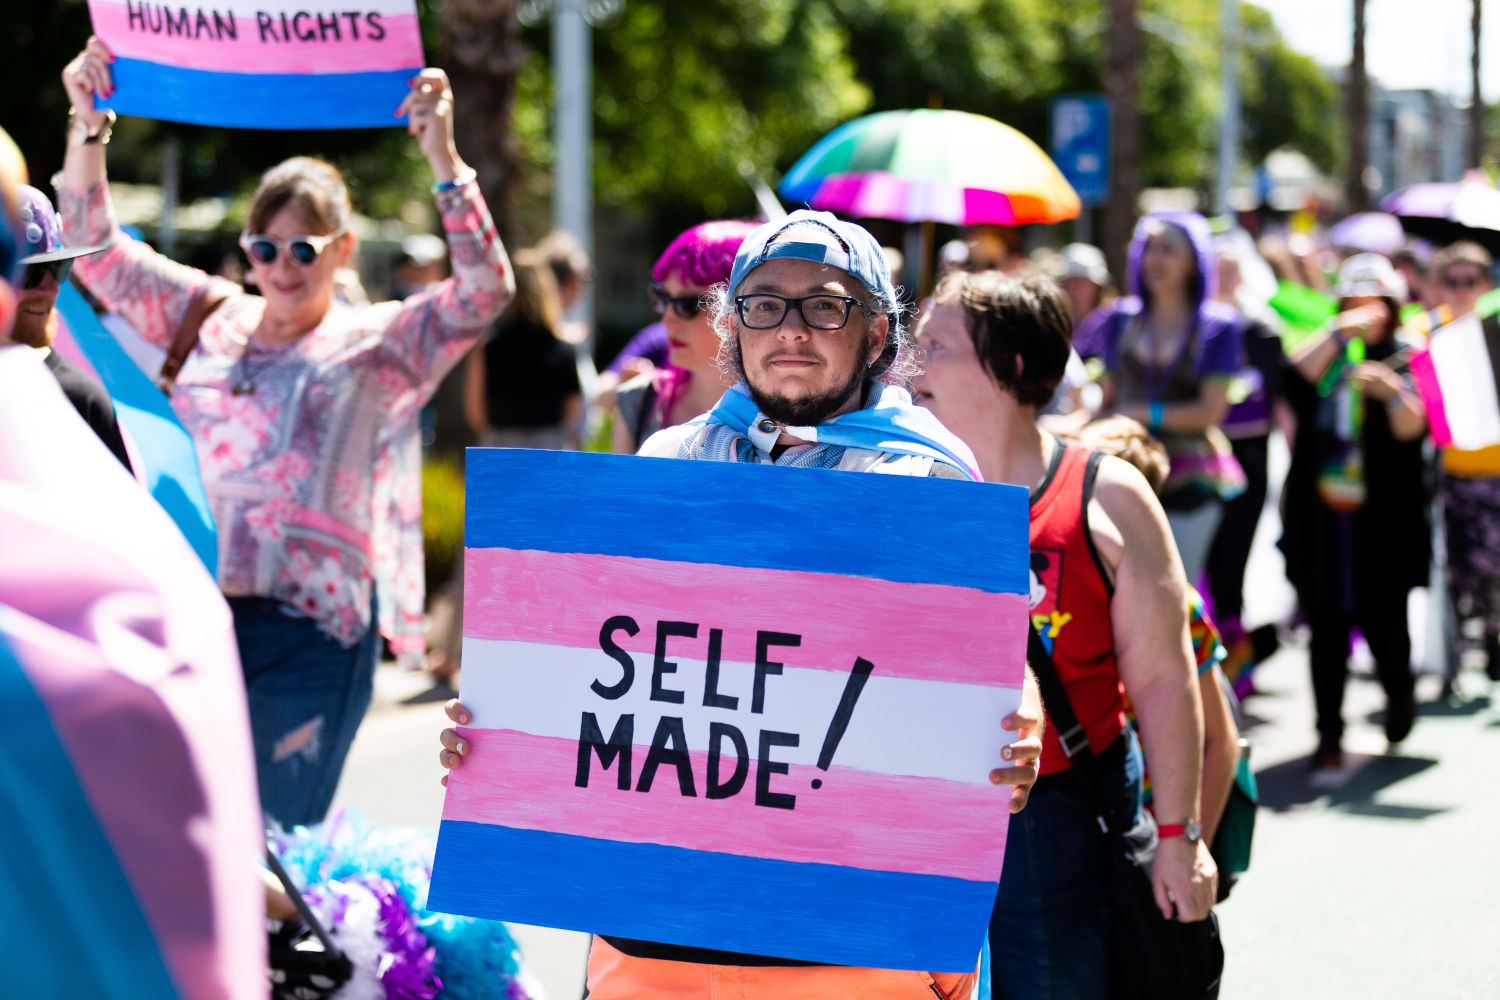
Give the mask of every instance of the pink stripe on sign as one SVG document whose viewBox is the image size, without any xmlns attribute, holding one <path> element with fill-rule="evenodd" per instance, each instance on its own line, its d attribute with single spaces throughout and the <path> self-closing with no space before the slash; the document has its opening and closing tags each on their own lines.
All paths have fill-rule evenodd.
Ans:
<svg viewBox="0 0 1500 1000">
<path fill-rule="evenodd" d="M 115 55 L 193 69 L 256 74 L 335 74 L 423 67 L 424 61 L 419 25 L 416 15 L 379 15 L 373 23 L 363 11 L 351 18 L 342 13 L 325 12 L 321 26 L 315 14 L 298 16 L 266 13 L 260 17 L 233 17 L 233 36 L 222 16 L 217 22 L 211 9 L 165 5 L 174 17 L 185 10 L 189 19 L 183 32 L 175 21 L 168 25 L 160 3 L 133 4 L 134 20 L 124 4 L 94 4 L 93 9 L 94 30 Z"/>
<path fill-rule="evenodd" d="M 675 658 L 705 660 L 711 629 L 722 629 L 721 662 L 755 663 L 758 631 L 789 633 L 802 637 L 800 647 L 771 646 L 769 658 L 793 666 L 847 672 L 858 655 L 877 662 L 882 676 L 1019 687 L 1024 660 L 1027 596 L 989 593 L 966 587 L 898 582 L 796 571 L 735 567 L 602 555 L 502 549 L 467 549 L 466 554 L 464 627 L 465 636 L 599 649 L 601 625 L 614 616 L 630 616 L 641 628 L 634 637 L 619 629 L 612 639 L 629 652 L 654 654 L 658 621 L 698 623 L 698 638 L 671 638 L 668 650 Z M 957 614 L 967 623 L 961 632 L 942 626 Z"/>
<path fill-rule="evenodd" d="M 793 810 L 756 805 L 755 734 L 746 733 L 751 758 L 743 788 L 732 797 L 710 800 L 705 797 L 706 752 L 691 752 L 695 797 L 682 796 L 675 767 L 659 767 L 649 793 L 617 788 L 618 758 L 606 772 L 591 755 L 589 787 L 576 787 L 577 741 L 499 730 L 463 730 L 473 746 L 462 767 L 450 773 L 443 818 L 634 843 L 651 843 L 703 851 L 876 870 L 994 881 L 1002 868 L 1009 817 L 1009 788 L 922 778 L 879 775 L 834 766 L 827 772 L 798 764 L 770 777 L 770 792 L 796 795 Z M 632 782 L 638 782 L 648 749 L 637 744 L 632 751 Z M 721 774 L 733 774 L 735 757 L 726 739 Z"/>
<path fill-rule="evenodd" d="M 1452 433 L 1448 420 L 1440 385 L 1430 351 L 1422 350 L 1412 356 L 1410 367 L 1420 396 L 1425 408 L 1431 436 L 1435 445 L 1439 447 L 1445 447 L 1452 443 Z"/>
</svg>

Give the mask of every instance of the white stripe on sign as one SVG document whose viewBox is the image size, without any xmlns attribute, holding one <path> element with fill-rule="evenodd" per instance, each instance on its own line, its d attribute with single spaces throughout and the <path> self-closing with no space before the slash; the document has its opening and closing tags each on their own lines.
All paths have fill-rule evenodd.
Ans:
<svg viewBox="0 0 1500 1000">
<path fill-rule="evenodd" d="M 816 765 L 850 675 L 788 666 L 778 672 L 742 662 L 721 662 L 716 684 L 709 686 L 707 662 L 669 656 L 676 669 L 655 672 L 653 654 L 620 652 L 632 662 L 634 676 L 627 687 L 624 666 L 605 651 L 465 637 L 462 698 L 478 728 L 515 730 L 541 736 L 579 739 L 584 713 L 592 712 L 606 739 L 622 714 L 634 714 L 634 743 L 648 745 L 661 717 L 681 718 L 691 752 L 707 751 L 710 723 L 729 723 L 741 731 L 754 755 L 762 731 L 796 734 L 799 745 L 776 750 L 776 760 Z M 999 722 L 1019 704 L 1018 689 L 881 676 L 877 655 L 831 763 L 873 773 L 937 778 L 983 785 L 991 768 L 1002 766 L 1001 749 L 1015 739 Z M 795 649 L 771 647 L 765 659 L 783 662 L 795 658 Z M 810 717 L 821 721 L 813 731 L 797 730 Z M 758 688 L 761 712 L 754 711 Z"/>
<path fill-rule="evenodd" d="M 1429 350 L 1441 390 L 1444 405 L 1455 448 L 1468 450 L 1481 448 L 1500 443 L 1500 400 L 1497 396 L 1494 359 L 1490 357 L 1480 318 L 1471 315 L 1439 329 L 1430 339 Z"/>
</svg>

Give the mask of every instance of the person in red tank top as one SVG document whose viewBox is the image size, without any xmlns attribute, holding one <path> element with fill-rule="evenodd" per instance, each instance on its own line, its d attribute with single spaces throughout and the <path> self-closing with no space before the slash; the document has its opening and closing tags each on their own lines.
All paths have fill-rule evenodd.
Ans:
<svg viewBox="0 0 1500 1000">
<path fill-rule="evenodd" d="M 1122 716 L 1122 684 L 1140 718 L 1158 818 L 1181 827 L 1183 836 L 1162 838 L 1152 876 L 1158 904 L 1168 917 L 1194 921 L 1206 916 L 1215 898 L 1217 871 L 1206 847 L 1197 836 L 1203 729 L 1187 623 L 1187 583 L 1160 504 L 1140 472 L 1117 458 L 1099 459 L 1092 497 L 1086 498 L 1091 453 L 1040 431 L 1034 419 L 1062 376 L 1072 335 L 1067 299 L 1045 278 L 981 274 L 954 274 L 940 283 L 916 328 L 926 372 L 916 381 L 917 399 L 972 448 L 986 481 L 1024 485 L 1031 490 L 1032 622 L 1051 657 L 1102 771 L 1118 824 L 1129 827 L 1140 811 L 1141 753 Z M 1040 777 L 1024 812 L 1013 817 L 990 935 L 994 997 L 1111 997 L 1108 844 L 1074 778 L 1053 726 L 1046 725 Z"/>
</svg>

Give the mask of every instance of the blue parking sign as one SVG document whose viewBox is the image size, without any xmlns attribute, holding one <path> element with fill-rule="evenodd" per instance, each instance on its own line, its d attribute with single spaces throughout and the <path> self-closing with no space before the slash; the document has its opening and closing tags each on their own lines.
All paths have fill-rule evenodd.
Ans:
<svg viewBox="0 0 1500 1000">
<path fill-rule="evenodd" d="M 1086 206 L 1097 206 L 1107 200 L 1110 180 L 1110 107 L 1103 95 L 1067 95 L 1054 98 L 1051 103 L 1050 153 L 1054 161 Z"/>
</svg>

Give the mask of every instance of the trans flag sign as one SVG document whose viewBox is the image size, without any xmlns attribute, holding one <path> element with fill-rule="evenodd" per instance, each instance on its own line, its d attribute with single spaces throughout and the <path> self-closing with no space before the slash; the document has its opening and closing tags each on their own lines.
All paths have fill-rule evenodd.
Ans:
<svg viewBox="0 0 1500 1000">
<path fill-rule="evenodd" d="M 199 6 L 146 0 L 88 0 L 95 34 L 113 52 L 114 95 L 98 104 L 120 114 L 199 124 L 244 128 L 317 129 L 376 127 L 403 124 L 393 113 L 409 91 L 408 82 L 425 64 L 414 0 L 364 0 L 360 5 L 320 5 L 303 0 L 223 0 Z"/>
<path fill-rule="evenodd" d="M 999 722 L 1019 704 L 1027 632 L 1027 492 L 1015 487 L 948 480 L 593 454 L 484 449 L 468 452 L 463 699 L 472 712 L 465 763 L 450 774 L 428 906 L 435 910 L 688 946 L 854 966 L 970 973 L 978 962 L 1005 852 L 1010 790 L 987 781 L 1012 736 Z"/>
</svg>

